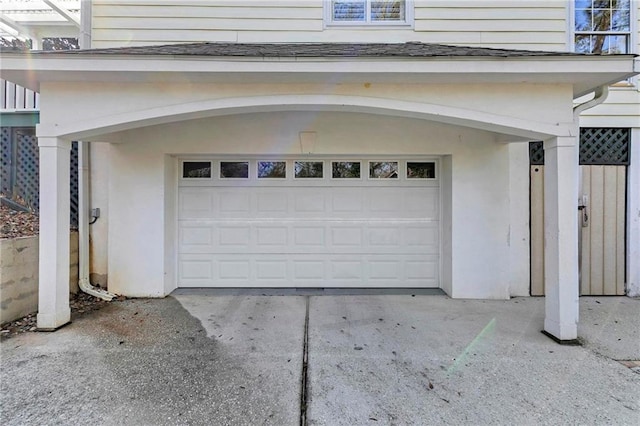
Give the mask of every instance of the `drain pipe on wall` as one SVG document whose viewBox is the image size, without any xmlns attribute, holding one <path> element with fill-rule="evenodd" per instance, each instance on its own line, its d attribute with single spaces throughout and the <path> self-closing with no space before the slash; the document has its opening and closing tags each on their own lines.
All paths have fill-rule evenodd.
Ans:
<svg viewBox="0 0 640 426">
<path fill-rule="evenodd" d="M 608 96 L 609 90 L 609 85 L 603 85 L 596 89 L 594 93 L 594 97 L 588 101 L 581 104 L 577 105 L 573 108 L 574 116 L 574 123 L 578 123 L 579 119 L 579 115 L 586 110 L 594 107 L 604 102 Z"/>
<path fill-rule="evenodd" d="M 83 292 L 110 302 L 117 295 L 91 285 L 89 278 L 89 258 L 90 254 L 89 245 L 89 223 L 88 218 L 90 214 L 89 197 L 89 155 L 88 142 L 78 142 L 78 199 L 79 259 L 79 287 Z"/>
<path fill-rule="evenodd" d="M 89 277 L 90 252 L 89 247 L 89 231 L 90 199 L 89 176 L 89 142 L 78 141 L 78 197 L 79 263 L 79 280 L 78 284 L 81 291 L 110 302 L 117 295 L 91 285 Z M 81 24 L 79 42 L 81 49 L 89 48 L 91 44 L 91 0 L 81 0 Z"/>
</svg>

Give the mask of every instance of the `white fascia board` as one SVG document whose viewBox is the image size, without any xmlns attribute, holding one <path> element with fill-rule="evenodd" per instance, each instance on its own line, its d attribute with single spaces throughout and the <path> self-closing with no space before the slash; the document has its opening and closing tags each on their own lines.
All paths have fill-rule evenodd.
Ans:
<svg viewBox="0 0 640 426">
<path fill-rule="evenodd" d="M 253 58 L 158 56 L 72 55 L 29 55 L 8 53 L 3 55 L 2 68 L 3 78 L 38 92 L 40 81 L 102 81 L 109 82 L 170 81 L 178 76 L 182 81 L 186 78 L 200 82 L 323 82 L 327 77 L 339 75 L 341 82 L 360 82 L 449 83 L 494 83 L 573 84 L 575 97 L 586 94 L 600 86 L 623 80 L 639 73 L 639 66 L 632 55 L 573 57 L 482 58 L 431 58 L 427 60 L 372 58 L 331 59 L 323 58 Z"/>
</svg>

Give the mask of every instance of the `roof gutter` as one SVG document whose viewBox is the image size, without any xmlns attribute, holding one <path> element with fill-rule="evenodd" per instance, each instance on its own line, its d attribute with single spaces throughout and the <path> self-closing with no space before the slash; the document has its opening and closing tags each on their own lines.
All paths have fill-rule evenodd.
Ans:
<svg viewBox="0 0 640 426">
<path fill-rule="evenodd" d="M 594 93 L 594 98 L 581 104 L 574 106 L 573 110 L 574 114 L 574 122 L 578 122 L 579 116 L 581 113 L 588 109 L 590 109 L 604 102 L 608 96 L 609 92 L 609 85 L 604 85 L 597 88 Z"/>
</svg>

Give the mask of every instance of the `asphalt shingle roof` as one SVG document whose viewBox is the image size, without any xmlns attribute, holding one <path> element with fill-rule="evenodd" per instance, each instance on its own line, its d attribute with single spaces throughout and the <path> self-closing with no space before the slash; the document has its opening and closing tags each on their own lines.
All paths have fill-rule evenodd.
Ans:
<svg viewBox="0 0 640 426">
<path fill-rule="evenodd" d="M 453 46 L 415 42 L 405 43 L 200 43 L 94 49 L 45 52 L 31 52 L 36 54 L 93 55 L 193 56 L 212 57 L 294 58 L 298 57 L 303 58 L 321 57 L 326 58 L 353 58 L 370 57 L 391 58 L 466 57 L 539 57 L 562 56 L 585 56 L 581 54 L 566 52 L 552 52 L 500 49 L 476 47 Z"/>
</svg>

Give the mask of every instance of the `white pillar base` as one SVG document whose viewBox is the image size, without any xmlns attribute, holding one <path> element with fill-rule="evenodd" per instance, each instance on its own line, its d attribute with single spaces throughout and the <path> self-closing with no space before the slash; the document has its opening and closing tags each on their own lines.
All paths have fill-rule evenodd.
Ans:
<svg viewBox="0 0 640 426">
<path fill-rule="evenodd" d="M 53 314 L 37 313 L 37 329 L 40 331 L 53 331 L 58 329 L 62 327 L 70 322 L 70 315 L 71 313 L 70 308 L 62 308 Z"/>
<path fill-rule="evenodd" d="M 53 137 L 38 137 L 40 157 L 40 225 L 39 248 L 39 300 L 37 320 L 37 329 L 48 331 L 57 329 L 70 322 L 69 287 L 70 233 L 70 154 L 71 142 Z"/>
<path fill-rule="evenodd" d="M 578 224 L 577 213 L 579 175 L 578 156 L 578 137 L 559 137 L 544 142 L 545 158 L 545 203 L 544 207 L 545 233 L 545 311 L 544 332 L 559 342 L 574 342 L 577 338 L 577 332 L 579 308 Z"/>
</svg>

